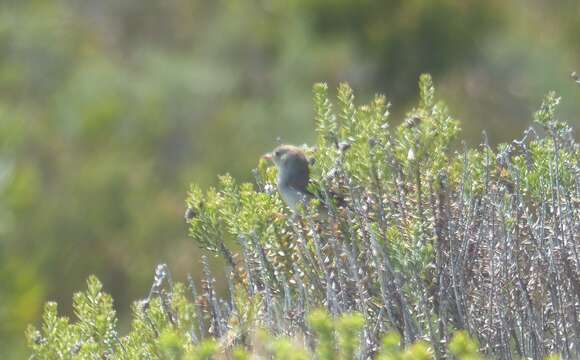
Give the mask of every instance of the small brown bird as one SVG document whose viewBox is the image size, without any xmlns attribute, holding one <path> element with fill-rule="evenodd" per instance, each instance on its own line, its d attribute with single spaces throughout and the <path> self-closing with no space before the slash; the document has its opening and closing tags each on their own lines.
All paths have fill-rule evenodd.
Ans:
<svg viewBox="0 0 580 360">
<path fill-rule="evenodd" d="M 263 158 L 272 161 L 276 166 L 278 171 L 277 178 L 277 184 L 278 190 L 282 198 L 292 211 L 296 212 L 302 206 L 307 207 L 310 201 L 316 198 L 307 188 L 310 179 L 309 172 L 309 161 L 303 150 L 298 147 L 291 145 L 280 145 L 270 153 L 264 155 Z"/>
<path fill-rule="evenodd" d="M 277 178 L 277 184 L 278 190 L 283 200 L 293 212 L 297 212 L 302 208 L 306 208 L 312 200 L 317 199 L 321 201 L 318 207 L 318 214 L 324 217 L 329 215 L 328 205 L 321 199 L 325 199 L 319 191 L 314 194 L 308 190 L 310 179 L 310 173 L 309 168 L 310 162 L 303 149 L 292 145 L 280 145 L 271 152 L 263 156 L 264 159 L 272 161 L 276 166 L 278 171 Z M 344 198 L 333 191 L 328 190 L 329 200 L 339 208 L 345 208 L 347 204 Z"/>
</svg>

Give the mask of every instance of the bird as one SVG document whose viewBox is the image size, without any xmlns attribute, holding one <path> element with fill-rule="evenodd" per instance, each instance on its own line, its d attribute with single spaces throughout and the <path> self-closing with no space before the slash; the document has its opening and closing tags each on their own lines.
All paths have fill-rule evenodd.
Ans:
<svg viewBox="0 0 580 360">
<path fill-rule="evenodd" d="M 312 200 L 317 197 L 308 190 L 310 178 L 309 160 L 304 151 L 299 147 L 292 145 L 280 145 L 271 152 L 262 156 L 262 158 L 273 162 L 277 169 L 277 187 L 281 197 L 286 204 L 293 212 L 297 212 L 302 207 L 306 208 Z"/>
<path fill-rule="evenodd" d="M 298 213 L 302 209 L 307 208 L 313 200 L 318 200 L 319 204 L 317 207 L 319 215 L 326 217 L 329 213 L 327 204 L 321 199 L 325 198 L 320 194 L 315 195 L 309 190 L 310 178 L 310 160 L 302 148 L 292 145 L 285 144 L 277 147 L 271 152 L 261 156 L 266 160 L 272 161 L 277 169 L 277 187 L 281 197 L 286 204 L 294 213 Z M 347 204 L 344 199 L 333 191 L 327 191 L 331 201 L 339 207 L 343 207 Z"/>
</svg>

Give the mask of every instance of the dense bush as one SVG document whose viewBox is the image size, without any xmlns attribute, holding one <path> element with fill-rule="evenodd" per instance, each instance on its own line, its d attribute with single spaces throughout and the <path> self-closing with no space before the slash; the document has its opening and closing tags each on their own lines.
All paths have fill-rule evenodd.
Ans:
<svg viewBox="0 0 580 360">
<path fill-rule="evenodd" d="M 190 278 L 187 286 L 172 281 L 166 265 L 159 265 L 149 297 L 134 304 L 132 329 L 127 336 L 118 336 L 112 301 L 95 278 L 90 278 L 88 292 L 75 295 L 76 323 L 57 317 L 56 304 L 47 304 L 41 330 L 29 329 L 27 338 L 36 358 L 88 358 L 97 354 L 105 358 L 208 358 L 213 355 L 243 359 L 255 354 L 282 359 L 322 359 L 351 358 L 408 359 L 444 358 L 452 354 L 465 359 L 479 358 L 478 352 L 492 358 L 542 358 L 555 353 L 568 360 L 579 356 L 579 316 L 580 243 L 578 238 L 579 152 L 570 128 L 554 116 L 560 99 L 550 92 L 534 117 L 539 129 L 529 128 L 521 139 L 491 149 L 485 138 L 480 148 L 457 150 L 459 127 L 443 103 L 436 99 L 431 78 L 424 74 L 420 80 L 420 101 L 400 126 L 393 127 L 389 119 L 389 105 L 383 96 L 376 96 L 368 105 L 356 106 L 352 90 L 345 83 L 338 88 L 338 105 L 331 103 L 324 83 L 314 86 L 315 119 L 318 133 L 318 146 L 312 150 L 312 187 L 317 187 L 330 208 L 328 217 L 317 216 L 314 206 L 296 215 L 289 212 L 275 192 L 275 170 L 262 161 L 255 172 L 256 184 L 238 184 L 231 176 L 220 177 L 220 187 L 204 192 L 193 184 L 187 202 L 191 236 L 211 252 L 225 259 L 229 296 L 219 299 L 205 256 L 202 260 L 205 278 L 198 289 Z M 344 208 L 332 207 L 331 192 L 343 193 L 348 203 Z"/>
<path fill-rule="evenodd" d="M 58 317 L 56 303 L 48 303 L 45 307 L 42 330 L 29 329 L 27 336 L 34 353 L 32 358 L 43 359 L 92 359 L 96 358 L 117 359 L 201 359 L 218 358 L 249 359 L 251 353 L 260 356 L 292 360 L 308 359 L 314 356 L 326 360 L 355 358 L 359 352 L 364 319 L 360 313 L 344 314 L 333 320 L 325 310 L 314 310 L 307 318 L 306 323 L 310 330 L 303 334 L 290 336 L 283 331 L 275 336 L 271 329 L 258 321 L 260 300 L 236 299 L 234 304 L 209 304 L 204 301 L 212 298 L 211 289 L 197 297 L 194 288 L 172 283 L 164 265 L 157 268 L 156 279 L 150 297 L 134 304 L 132 328 L 128 335 L 120 337 L 116 329 L 117 322 L 111 296 L 102 292 L 102 284 L 94 277 L 89 278 L 87 292 L 75 294 L 74 303 L 75 311 L 79 321 L 71 325 L 67 318 Z M 401 337 L 395 332 L 389 332 L 383 339 L 377 359 L 431 359 L 431 353 L 427 343 L 418 341 L 406 349 L 400 349 Z M 462 332 L 458 332 L 453 338 L 450 345 L 451 352 L 461 359 L 478 359 L 477 343 Z M 215 325 L 214 321 L 226 320 L 210 312 L 221 306 L 236 306 L 239 311 L 228 319 L 227 324 Z M 219 330 L 212 327 L 225 325 L 230 329 L 216 339 Z M 192 296 L 199 300 L 192 301 Z"/>
<path fill-rule="evenodd" d="M 21 334 L 27 323 L 39 322 L 44 301 L 57 301 L 61 314 L 72 315 L 71 292 L 82 287 L 88 274 L 96 274 L 116 302 L 120 327 L 128 325 L 130 304 L 148 285 L 153 264 L 168 262 L 177 278 L 189 273 L 199 281 L 198 248 L 187 238 L 181 218 L 184 190 L 192 179 L 203 188 L 217 184 L 216 175 L 227 171 L 238 181 L 251 181 L 256 158 L 280 136 L 287 143 L 314 143 L 309 85 L 324 78 L 332 89 L 341 81 L 349 81 L 365 99 L 375 90 L 388 95 L 394 125 L 416 99 L 415 78 L 422 70 L 432 72 L 452 110 L 463 119 L 461 138 L 471 145 L 477 144 L 484 127 L 492 145 L 519 137 L 543 91 L 554 88 L 567 100 L 558 110 L 579 132 L 580 92 L 568 75 L 580 64 L 580 2 L 567 0 L 535 1 L 465 0 L 406 1 L 402 0 L 358 1 L 300 0 L 296 1 L 118 0 L 4 0 L 0 6 L 0 280 L 0 349 L 5 358 L 22 358 L 27 351 Z"/>
</svg>

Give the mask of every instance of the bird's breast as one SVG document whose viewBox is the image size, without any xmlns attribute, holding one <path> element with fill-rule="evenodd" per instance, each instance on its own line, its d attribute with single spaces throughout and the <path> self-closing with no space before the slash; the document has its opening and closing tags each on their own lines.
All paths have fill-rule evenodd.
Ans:
<svg viewBox="0 0 580 360">
<path fill-rule="evenodd" d="M 307 206 L 308 202 L 310 201 L 312 197 L 310 194 L 300 191 L 288 186 L 280 186 L 279 191 L 283 200 L 293 211 L 297 210 L 300 204 Z"/>
</svg>

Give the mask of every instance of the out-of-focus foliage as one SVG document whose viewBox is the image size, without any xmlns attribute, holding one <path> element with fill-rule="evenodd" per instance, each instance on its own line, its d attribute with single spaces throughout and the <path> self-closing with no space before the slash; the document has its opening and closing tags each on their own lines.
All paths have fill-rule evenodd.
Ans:
<svg viewBox="0 0 580 360">
<path fill-rule="evenodd" d="M 567 99 L 560 108 L 565 119 L 579 112 L 580 90 L 567 76 L 580 61 L 578 47 L 578 3 L 530 1 L 522 5 L 500 1 L 367 1 L 359 2 L 316 0 L 285 1 L 122 0 L 22 0 L 0 2 L 0 276 L 0 347 L 7 355 L 19 356 L 22 348 L 21 335 L 25 324 L 40 318 L 41 304 L 48 299 L 58 300 L 69 314 L 73 309 L 68 295 L 91 273 L 96 273 L 112 292 L 118 304 L 121 323 L 125 323 L 130 300 L 139 296 L 149 277 L 152 263 L 169 261 L 178 276 L 199 271 L 194 248 L 185 238 L 182 198 L 191 180 L 204 188 L 214 184 L 215 174 L 226 173 L 248 181 L 260 154 L 274 145 L 278 136 L 285 142 L 302 143 L 314 140 L 310 96 L 310 84 L 324 79 L 333 86 L 346 79 L 364 94 L 378 89 L 399 105 L 390 111 L 401 114 L 414 96 L 411 90 L 419 72 L 432 71 L 450 103 L 468 121 L 462 124 L 468 139 L 478 138 L 485 127 L 492 142 L 511 139 L 527 123 L 527 117 L 546 88 L 554 88 Z M 384 97 L 374 108 L 388 107 Z"/>
</svg>

